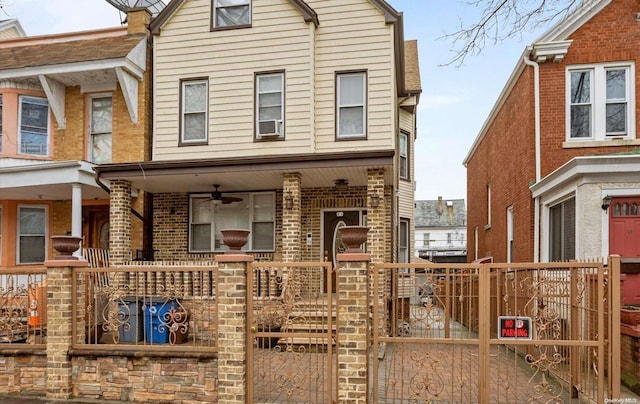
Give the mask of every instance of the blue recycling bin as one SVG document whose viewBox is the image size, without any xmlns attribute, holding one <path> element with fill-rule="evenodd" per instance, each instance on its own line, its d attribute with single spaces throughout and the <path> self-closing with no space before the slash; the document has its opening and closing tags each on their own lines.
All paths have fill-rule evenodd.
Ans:
<svg viewBox="0 0 640 404">
<path fill-rule="evenodd" d="M 138 342 L 143 340 L 143 321 L 142 304 L 139 298 L 130 296 L 122 298 L 122 300 L 118 302 L 118 313 L 117 318 L 119 323 L 118 330 L 120 342 Z"/>
<path fill-rule="evenodd" d="M 153 344 L 165 344 L 169 343 L 170 337 L 170 331 L 171 321 L 170 314 L 171 310 L 178 310 L 177 300 L 168 300 L 162 297 L 153 297 L 146 301 L 146 305 L 144 313 L 145 321 L 145 342 Z"/>
</svg>

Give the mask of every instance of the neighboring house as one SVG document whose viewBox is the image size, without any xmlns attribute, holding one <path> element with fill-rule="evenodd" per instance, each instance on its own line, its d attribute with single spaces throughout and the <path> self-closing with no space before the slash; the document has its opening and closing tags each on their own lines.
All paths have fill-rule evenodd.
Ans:
<svg viewBox="0 0 640 404">
<path fill-rule="evenodd" d="M 6 20 L 0 20 L 0 41 L 8 39 L 13 39 L 27 36 L 20 23 L 17 19 L 8 19 Z"/>
<path fill-rule="evenodd" d="M 415 208 L 415 256 L 435 262 L 467 262 L 466 225 L 466 208 L 464 199 L 444 200 L 441 196 L 436 200 L 428 200 L 416 201 Z"/>
<path fill-rule="evenodd" d="M 40 264 L 54 256 L 49 237 L 53 235 L 84 236 L 83 247 L 109 248 L 109 203 L 108 184 L 97 184 L 93 169 L 98 163 L 140 161 L 148 158 L 150 125 L 148 100 L 150 87 L 147 64 L 150 49 L 145 27 L 151 16 L 144 10 L 130 15 L 128 28 L 118 28 L 72 33 L 0 40 L 0 266 L 5 267 L 26 264 Z M 136 250 L 142 248 L 142 222 L 136 218 L 132 224 Z M 137 194 L 133 205 L 138 215 L 143 216 L 143 194 Z"/>
<path fill-rule="evenodd" d="M 416 41 L 403 40 L 402 15 L 381 0 L 244 0 L 231 3 L 217 0 L 174 0 L 151 22 L 154 46 L 153 127 L 152 161 L 100 165 L 98 175 L 111 183 L 111 205 L 127 207 L 130 190 L 153 192 L 153 244 L 157 260 L 187 260 L 210 259 L 224 251 L 220 229 L 243 228 L 252 231 L 245 249 L 257 259 L 312 260 L 335 260 L 335 254 L 343 250 L 336 229 L 345 225 L 365 225 L 371 228 L 366 248 L 376 262 L 409 261 L 413 256 L 414 196 L 413 146 L 416 135 L 416 109 L 421 92 Z M 127 230 L 120 217 L 112 216 L 112 237 L 127 239 Z M 129 260 L 127 246 L 111 250 L 113 262 Z"/>
<path fill-rule="evenodd" d="M 623 271 L 636 271 L 640 263 L 640 133 L 637 120 L 639 84 L 636 65 L 640 59 L 640 29 L 637 0 L 592 0 L 585 2 L 526 49 L 464 161 L 468 175 L 468 244 L 475 247 L 468 260 L 491 255 L 496 261 L 516 262 L 597 259 L 613 254 L 621 254 Z"/>
</svg>

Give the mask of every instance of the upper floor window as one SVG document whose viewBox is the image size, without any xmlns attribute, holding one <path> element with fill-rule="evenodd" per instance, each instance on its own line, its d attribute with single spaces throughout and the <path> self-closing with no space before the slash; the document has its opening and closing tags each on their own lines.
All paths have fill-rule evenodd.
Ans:
<svg viewBox="0 0 640 404">
<path fill-rule="evenodd" d="M 367 113 L 366 96 L 366 72 L 357 72 L 355 73 L 342 73 L 337 75 L 337 133 L 336 138 L 341 139 L 362 138 L 366 137 L 366 117 Z"/>
<path fill-rule="evenodd" d="M 213 0 L 213 28 L 223 28 L 249 26 L 251 23 L 251 0 Z"/>
<path fill-rule="evenodd" d="M 2 101 L 2 96 L 0 93 L 0 153 L 2 150 L 2 136 L 3 132 L 2 117 L 3 102 Z"/>
<path fill-rule="evenodd" d="M 29 206 L 18 206 L 17 249 L 18 263 L 23 264 L 43 263 L 45 259 L 46 223 L 46 207 L 29 205 Z"/>
<path fill-rule="evenodd" d="M 256 98 L 255 102 L 256 106 L 256 139 L 279 138 L 284 138 L 284 73 L 256 74 Z"/>
<path fill-rule="evenodd" d="M 180 142 L 183 144 L 201 144 L 207 141 L 208 133 L 207 127 L 208 117 L 208 80 L 204 79 L 195 79 L 193 80 L 186 80 L 181 82 L 181 135 Z"/>
<path fill-rule="evenodd" d="M 90 136 L 89 140 L 90 148 L 90 152 L 89 161 L 96 163 L 108 163 L 112 161 L 112 100 L 111 96 L 103 96 L 101 97 L 92 97 L 90 107 Z"/>
<path fill-rule="evenodd" d="M 569 140 L 602 140 L 619 137 L 635 138 L 634 115 L 634 106 L 629 104 L 633 101 L 633 66 L 628 64 L 619 65 L 600 65 L 570 68 L 567 73 L 567 93 L 569 97 L 567 116 L 567 136 Z"/>
<path fill-rule="evenodd" d="M 252 193 L 232 194 L 241 201 L 227 203 L 212 200 L 210 195 L 190 195 L 190 203 L 189 252 L 203 252 L 222 251 L 226 249 L 222 241 L 222 236 L 220 230 L 234 228 L 247 229 L 251 230 L 249 242 L 246 248 L 252 251 L 273 251 L 275 246 L 275 194 L 271 192 L 264 192 L 260 193 Z"/>
<path fill-rule="evenodd" d="M 49 132 L 49 108 L 47 99 L 43 98 L 27 96 L 20 96 L 19 141 L 19 153 L 42 156 L 48 156 Z"/>
<path fill-rule="evenodd" d="M 407 179 L 409 178 L 409 159 L 408 138 L 409 138 L 408 134 L 404 132 L 400 132 L 399 139 L 399 170 L 400 178 Z"/>
</svg>

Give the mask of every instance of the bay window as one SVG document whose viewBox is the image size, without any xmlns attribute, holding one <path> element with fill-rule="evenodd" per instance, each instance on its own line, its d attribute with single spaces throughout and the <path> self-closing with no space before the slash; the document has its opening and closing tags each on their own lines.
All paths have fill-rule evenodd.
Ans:
<svg viewBox="0 0 640 404">
<path fill-rule="evenodd" d="M 189 252 L 218 252 L 228 249 L 222 242 L 221 229 L 247 229 L 251 231 L 248 244 L 243 248 L 252 251 L 273 251 L 275 247 L 275 194 L 271 192 L 263 192 L 261 193 L 234 193 L 233 196 L 242 200 L 231 203 L 225 203 L 211 199 L 210 194 L 195 194 L 190 196 Z"/>
<path fill-rule="evenodd" d="M 571 198 L 549 208 L 549 257 L 550 261 L 562 261 L 575 259 L 575 198 Z"/>
</svg>

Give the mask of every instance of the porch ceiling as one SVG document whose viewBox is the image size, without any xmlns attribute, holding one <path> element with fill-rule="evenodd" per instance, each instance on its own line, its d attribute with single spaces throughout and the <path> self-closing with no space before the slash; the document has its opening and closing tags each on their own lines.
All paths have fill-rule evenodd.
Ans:
<svg viewBox="0 0 640 404">
<path fill-rule="evenodd" d="M 221 192 L 265 190 L 282 188 L 283 174 L 289 172 L 301 172 L 303 188 L 318 187 L 333 187 L 337 179 L 346 179 L 350 186 L 367 186 L 367 168 L 385 168 L 385 184 L 393 185 L 393 151 L 380 152 L 327 154 L 321 155 L 279 156 L 245 159 L 222 160 L 180 161 L 163 161 L 102 165 L 96 168 L 97 174 L 100 178 L 108 180 L 122 179 L 131 181 L 133 188 L 155 193 L 176 192 L 211 192 L 214 184 L 219 184 Z"/>
</svg>

